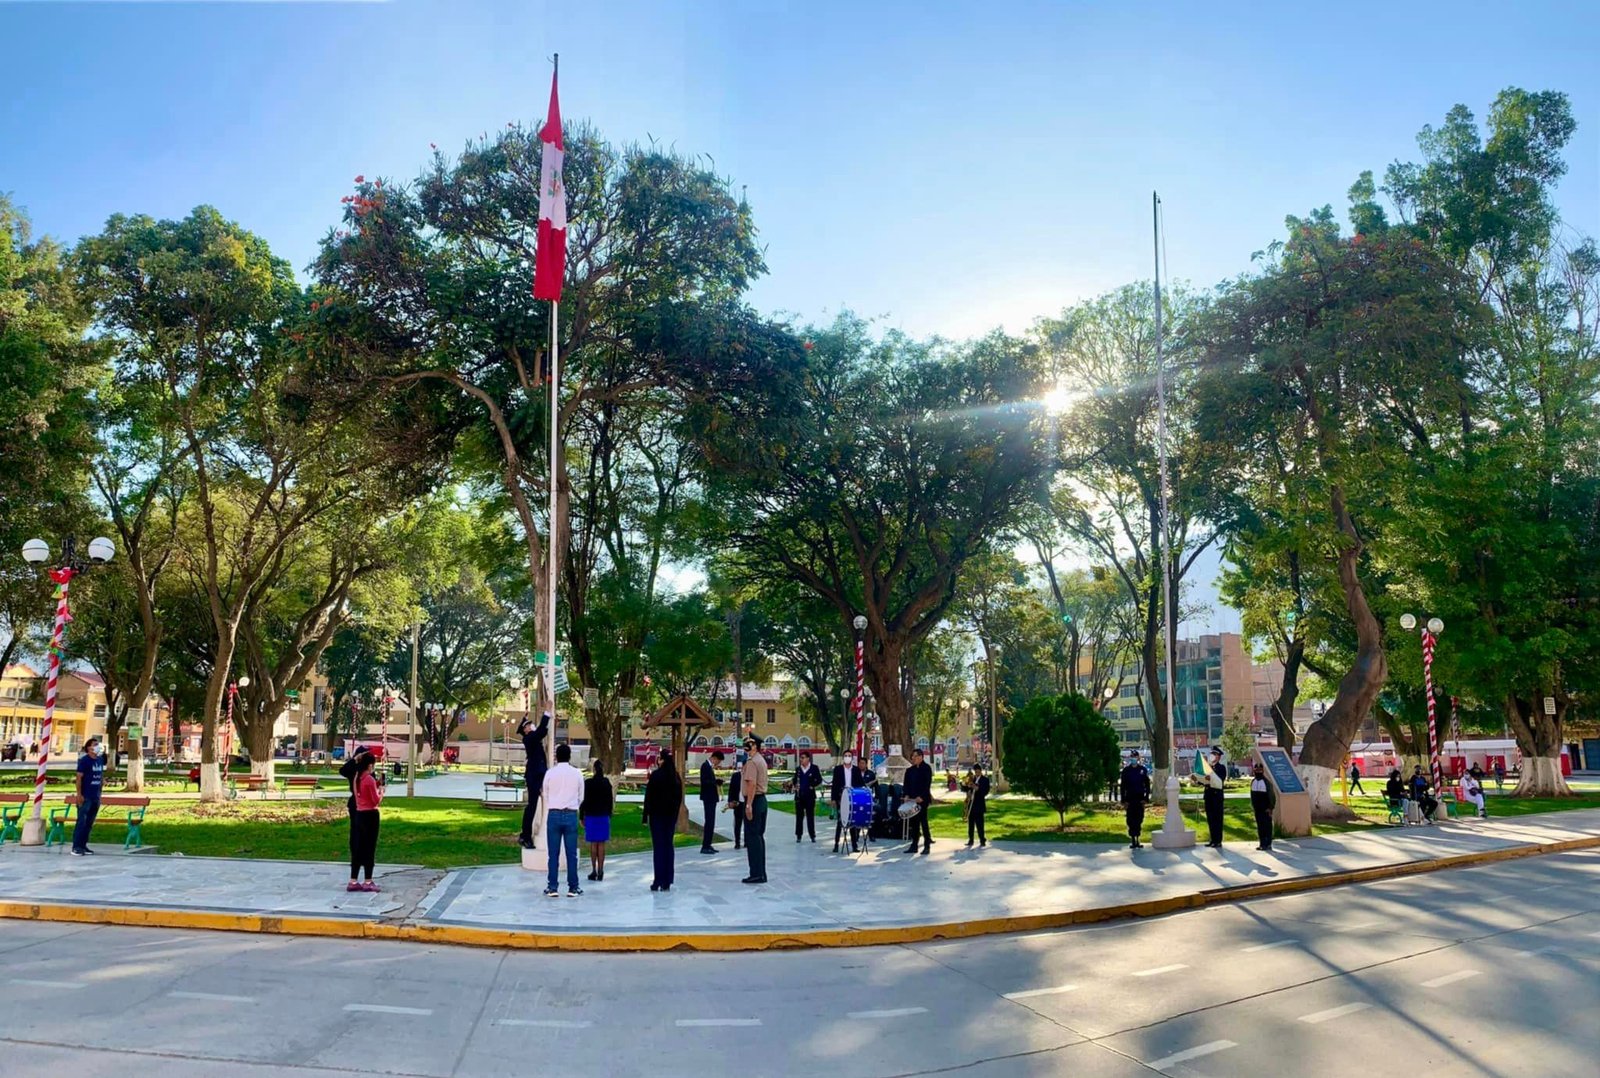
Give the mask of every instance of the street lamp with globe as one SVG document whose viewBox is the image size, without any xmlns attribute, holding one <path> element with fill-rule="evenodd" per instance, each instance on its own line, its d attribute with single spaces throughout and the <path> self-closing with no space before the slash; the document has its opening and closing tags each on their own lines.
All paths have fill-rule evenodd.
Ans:
<svg viewBox="0 0 1600 1078">
<path fill-rule="evenodd" d="M 114 557 L 115 547 L 110 538 L 98 537 L 89 541 L 86 561 L 78 555 L 75 537 L 69 535 L 63 540 L 62 559 L 56 567 L 48 570 L 49 577 L 56 585 L 56 615 L 50 643 L 45 705 L 40 734 L 40 752 L 37 769 L 32 812 L 24 823 L 21 845 L 42 845 L 44 841 L 44 822 L 42 818 L 42 805 L 53 732 L 53 718 L 57 696 L 65 628 L 70 619 L 69 590 L 71 580 L 94 565 L 108 562 Z M 35 537 L 25 542 L 22 548 L 23 560 L 35 566 L 44 565 L 50 557 L 48 543 Z"/>
</svg>

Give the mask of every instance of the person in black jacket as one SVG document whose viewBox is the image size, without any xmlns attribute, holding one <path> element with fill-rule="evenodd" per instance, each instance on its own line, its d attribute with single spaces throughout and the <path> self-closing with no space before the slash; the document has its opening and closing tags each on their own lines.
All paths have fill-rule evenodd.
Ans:
<svg viewBox="0 0 1600 1078">
<path fill-rule="evenodd" d="M 585 838 L 590 847 L 591 869 L 588 879 L 592 881 L 603 880 L 606 846 L 609 839 L 611 819 L 614 809 L 614 795 L 611 783 L 604 775 L 601 760 L 593 761 L 592 776 L 585 781 L 583 798 L 579 810 Z"/>
<path fill-rule="evenodd" d="M 658 767 L 651 774 L 647 782 L 644 796 L 643 817 L 649 829 L 652 843 L 654 876 L 650 891 L 669 891 L 674 880 L 674 839 L 683 800 L 683 789 L 671 752 L 664 752 Z"/>
<path fill-rule="evenodd" d="M 1223 846 L 1224 791 L 1227 772 L 1222 762 L 1222 749 L 1214 748 L 1210 751 L 1209 768 L 1210 775 L 1204 789 L 1203 800 L 1209 833 L 1208 847 L 1219 849 Z"/>
<path fill-rule="evenodd" d="M 841 763 L 835 766 L 832 772 L 830 798 L 836 820 L 836 832 L 834 842 L 834 852 L 838 852 L 851 811 L 846 789 L 870 786 L 875 782 L 875 775 L 871 770 L 860 766 L 854 762 L 853 754 L 847 752 L 843 755 Z M 859 851 L 859 827 L 849 825 L 849 840 L 852 852 Z"/>
<path fill-rule="evenodd" d="M 1130 838 L 1130 849 L 1141 849 L 1143 844 L 1140 839 L 1147 804 L 1151 797 L 1151 783 L 1149 773 L 1145 770 L 1138 752 L 1133 751 L 1129 762 L 1121 772 L 1119 782 L 1120 791 L 1124 806 L 1127 830 Z"/>
<path fill-rule="evenodd" d="M 968 795 L 967 817 L 969 836 L 966 846 L 971 848 L 975 834 L 981 848 L 986 846 L 985 819 L 986 815 L 986 800 L 991 788 L 991 780 L 984 772 L 981 764 L 975 764 L 971 770 L 964 788 Z"/>
<path fill-rule="evenodd" d="M 526 714 L 516 729 L 526 753 L 525 776 L 527 798 L 518 842 L 525 850 L 534 848 L 532 828 L 547 766 L 547 760 L 544 740 L 549 730 L 551 716 L 549 712 L 544 712 L 537 728 Z"/>
<path fill-rule="evenodd" d="M 717 751 L 712 753 L 708 759 L 702 762 L 699 774 L 699 796 L 702 803 L 703 819 L 703 839 L 700 853 L 705 854 L 714 854 L 718 852 L 713 845 L 717 805 L 719 801 L 720 781 L 715 772 L 715 768 L 721 766 L 725 758 L 723 752 Z"/>
<path fill-rule="evenodd" d="M 1259 762 L 1254 765 L 1250 788 L 1250 797 L 1258 835 L 1258 850 L 1271 851 L 1273 833 L 1273 809 L 1275 805 L 1275 792 L 1265 774 L 1263 765 Z"/>
<path fill-rule="evenodd" d="M 792 782 L 794 792 L 796 839 L 797 843 L 801 841 L 803 831 L 809 832 L 811 842 L 815 843 L 815 811 L 818 789 L 822 783 L 821 771 L 813 762 L 810 752 L 800 752 L 799 763 Z"/>
<path fill-rule="evenodd" d="M 742 796 L 742 785 L 740 777 L 746 757 L 744 750 L 738 750 L 735 756 L 734 774 L 730 780 L 728 788 L 728 805 L 733 815 L 733 834 L 736 850 L 742 848 L 745 818 Z"/>
<path fill-rule="evenodd" d="M 912 853 L 917 852 L 919 832 L 923 843 L 921 852 L 924 856 L 931 852 L 931 835 L 928 819 L 932 801 L 932 767 L 926 763 L 922 749 L 913 748 L 910 767 L 906 771 L 903 785 L 905 799 L 915 802 L 920 806 L 920 811 L 910 820 L 911 843 L 905 852 Z"/>
</svg>

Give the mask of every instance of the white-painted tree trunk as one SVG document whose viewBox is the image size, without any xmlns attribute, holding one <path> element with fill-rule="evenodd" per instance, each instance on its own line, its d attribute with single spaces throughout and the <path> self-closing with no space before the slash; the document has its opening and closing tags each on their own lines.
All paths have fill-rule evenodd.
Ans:
<svg viewBox="0 0 1600 1078">
<path fill-rule="evenodd" d="M 223 788 L 219 763 L 213 761 L 200 763 L 200 802 L 215 802 L 223 799 Z"/>
<path fill-rule="evenodd" d="M 1527 756 L 1523 758 L 1520 778 L 1513 796 L 1528 797 L 1569 796 L 1573 793 L 1561 772 L 1559 757 Z"/>
<path fill-rule="evenodd" d="M 1336 769 L 1317 765 L 1300 764 L 1299 772 L 1310 796 L 1310 811 L 1313 819 L 1346 818 L 1350 811 L 1334 799 L 1333 792 L 1334 781 L 1338 776 Z"/>
<path fill-rule="evenodd" d="M 275 781 L 275 758 L 269 755 L 264 759 L 251 758 L 250 771 L 251 775 L 264 777 L 269 784 Z"/>
</svg>

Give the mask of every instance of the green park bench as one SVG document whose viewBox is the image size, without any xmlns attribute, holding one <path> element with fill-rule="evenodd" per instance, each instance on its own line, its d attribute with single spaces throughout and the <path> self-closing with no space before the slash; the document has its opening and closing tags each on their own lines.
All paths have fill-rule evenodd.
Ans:
<svg viewBox="0 0 1600 1078">
<path fill-rule="evenodd" d="M 8 839 L 20 841 L 21 837 L 20 823 L 30 795 L 6 793 L 0 795 L 0 846 Z"/>
<path fill-rule="evenodd" d="M 124 850 L 142 846 L 142 823 L 147 809 L 152 801 L 149 797 L 114 795 L 101 797 L 101 808 L 126 808 L 126 830 L 123 846 Z M 52 837 L 56 842 L 65 842 L 64 828 L 74 807 L 81 803 L 81 798 L 74 793 L 66 797 L 64 806 L 50 809 L 51 824 L 47 839 L 48 846 Z M 57 820 L 57 813 L 61 814 L 59 824 Z"/>
</svg>

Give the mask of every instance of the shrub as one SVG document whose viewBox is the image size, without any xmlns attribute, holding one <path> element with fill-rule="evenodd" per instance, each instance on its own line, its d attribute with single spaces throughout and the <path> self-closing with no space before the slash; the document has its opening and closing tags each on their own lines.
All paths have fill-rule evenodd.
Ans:
<svg viewBox="0 0 1600 1078">
<path fill-rule="evenodd" d="M 1004 771 L 1012 786 L 1041 799 L 1057 811 L 1064 830 L 1066 812 L 1083 802 L 1091 793 L 1107 788 L 1118 771 L 1120 742 L 1115 730 L 1084 696 L 1070 693 L 1057 696 L 1037 697 L 1025 705 L 1004 731 Z"/>
</svg>

